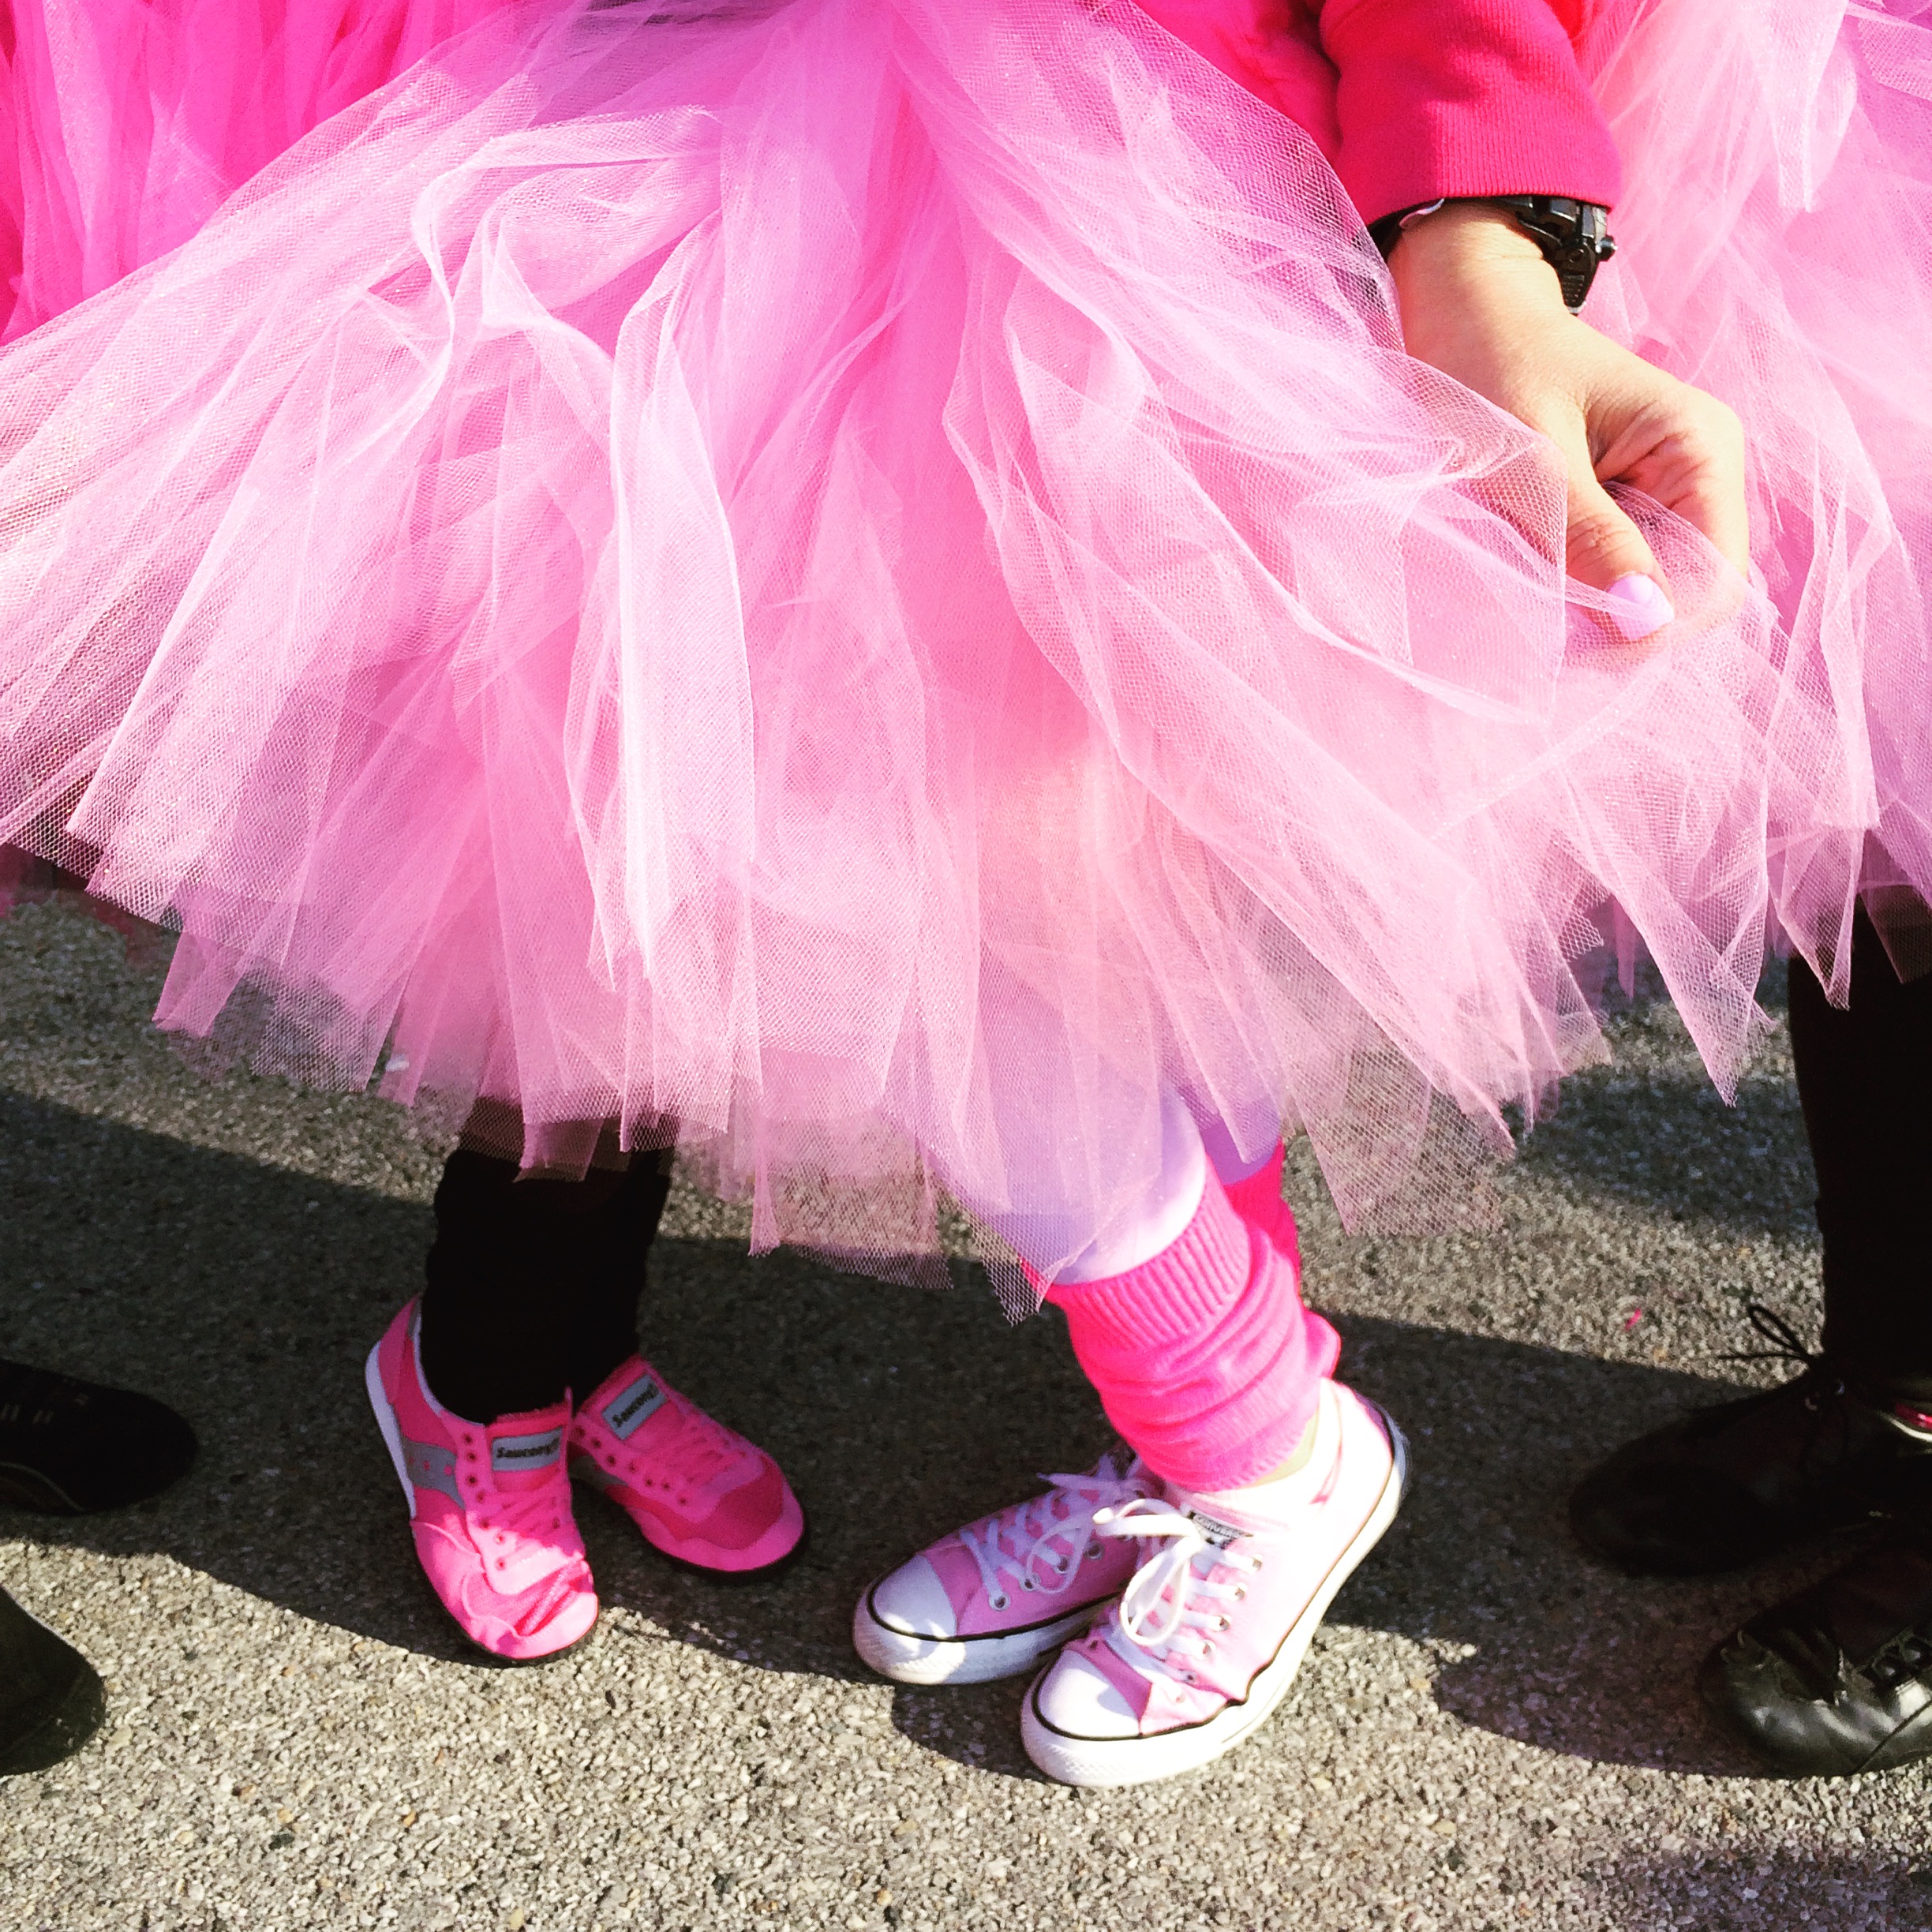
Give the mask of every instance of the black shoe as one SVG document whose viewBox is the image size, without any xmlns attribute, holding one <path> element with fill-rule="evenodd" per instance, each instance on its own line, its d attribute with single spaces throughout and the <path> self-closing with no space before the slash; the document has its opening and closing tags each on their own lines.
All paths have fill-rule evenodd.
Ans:
<svg viewBox="0 0 1932 1932">
<path fill-rule="evenodd" d="M 0 1502 L 43 1511 L 73 1514 L 121 1506 L 155 1494 L 184 1473 L 196 1455 L 197 1440 L 185 1419 L 155 1398 L 0 1360 Z"/>
<path fill-rule="evenodd" d="M 99 1727 L 106 1713 L 105 1692 L 99 1677 L 80 1654 L 19 1606 L 3 1589 L 0 1589 L 0 1777 L 46 1769 L 74 1753 Z"/>
<path fill-rule="evenodd" d="M 1693 1575 L 1747 1565 L 1807 1536 L 1932 1505 L 1932 1436 L 1905 1424 L 1881 1392 L 1862 1384 L 1825 1357 L 1810 1354 L 1777 1315 L 1754 1303 L 1748 1311 L 1754 1326 L 1784 1354 L 1805 1364 L 1803 1372 L 1778 1388 L 1695 1412 L 1619 1450 L 1585 1477 L 1571 1494 L 1569 1512 L 1572 1531 L 1586 1548 L 1633 1574 Z"/>
<path fill-rule="evenodd" d="M 1932 1536 L 1916 1529 L 1910 1536 L 1888 1537 L 1833 1574 L 1754 1619 L 1712 1653 L 1698 1679 L 1705 1701 L 1724 1725 L 1769 1765 L 1788 1775 L 1832 1777 L 1892 1768 L 1932 1754 Z"/>
</svg>

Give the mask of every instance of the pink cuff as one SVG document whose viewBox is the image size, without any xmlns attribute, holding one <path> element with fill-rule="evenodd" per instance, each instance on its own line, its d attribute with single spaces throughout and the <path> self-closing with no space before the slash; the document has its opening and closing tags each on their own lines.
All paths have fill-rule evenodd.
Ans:
<svg viewBox="0 0 1932 1932">
<path fill-rule="evenodd" d="M 1606 121 L 1582 73 L 1567 31 L 1548 0 L 1327 0 L 1319 20 L 1322 43 L 1337 72 L 1338 172 L 1365 221 L 1443 198 L 1511 193 L 1545 193 L 1612 205 L 1621 188 L 1619 159 Z"/>
</svg>

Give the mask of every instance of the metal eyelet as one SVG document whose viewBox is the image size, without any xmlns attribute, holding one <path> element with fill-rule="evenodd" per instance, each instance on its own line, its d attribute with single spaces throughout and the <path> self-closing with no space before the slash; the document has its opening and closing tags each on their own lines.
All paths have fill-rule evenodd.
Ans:
<svg viewBox="0 0 1932 1932">
<path fill-rule="evenodd" d="M 989 1598 L 990 1607 L 996 1611 L 1003 1611 L 1009 1606 L 1010 1598 L 1003 1593 Z"/>
<path fill-rule="evenodd" d="M 1035 1579 L 1029 1574 L 1022 1579 L 1021 1587 L 1025 1590 L 1032 1591 L 1036 1588 Z"/>
</svg>

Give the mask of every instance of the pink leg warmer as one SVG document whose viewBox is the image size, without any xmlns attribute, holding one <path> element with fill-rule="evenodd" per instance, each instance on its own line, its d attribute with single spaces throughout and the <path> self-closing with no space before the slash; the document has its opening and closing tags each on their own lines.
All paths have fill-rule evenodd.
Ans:
<svg viewBox="0 0 1932 1932">
<path fill-rule="evenodd" d="M 1269 1237 L 1294 1264 L 1297 1290 L 1300 1275 L 1298 1231 L 1294 1213 L 1282 1197 L 1282 1182 L 1285 1168 L 1286 1146 L 1279 1143 L 1264 1166 L 1243 1179 L 1225 1185 L 1229 1200 L 1244 1221 Z"/>
<path fill-rule="evenodd" d="M 1159 1475 L 1185 1489 L 1216 1490 L 1241 1487 L 1266 1477 L 1292 1452 L 1312 1413 L 1319 1383 L 1334 1368 L 1340 1343 L 1331 1327 L 1301 1304 L 1292 1235 L 1284 1246 L 1266 1223 L 1251 1226 L 1211 1170 L 1200 1208 L 1179 1238 L 1149 1261 L 1121 1274 L 1086 1283 L 1054 1285 L 1046 1297 L 1065 1312 L 1075 1352 L 1116 1428 Z M 1279 1164 L 1271 1163 L 1275 1195 L 1279 1202 Z"/>
</svg>

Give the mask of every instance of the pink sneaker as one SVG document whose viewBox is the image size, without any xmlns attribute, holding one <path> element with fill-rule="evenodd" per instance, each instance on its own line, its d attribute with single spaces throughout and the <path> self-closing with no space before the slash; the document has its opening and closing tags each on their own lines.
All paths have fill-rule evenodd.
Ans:
<svg viewBox="0 0 1932 1932">
<path fill-rule="evenodd" d="M 1129 1503 L 1098 1518 L 1102 1538 L 1159 1539 L 1143 1559 L 1119 1604 L 1086 1635 L 1069 1644 L 1029 1688 L 1022 1710 L 1022 1735 L 1029 1758 L 1044 1773 L 1065 1784 L 1090 1787 L 1128 1785 L 1172 1777 L 1211 1762 L 1260 1726 L 1287 1692 L 1320 1619 L 1342 1584 L 1387 1529 L 1398 1508 L 1406 1470 L 1403 1439 L 1380 1412 L 1339 1383 L 1324 1383 L 1314 1455 L 1303 1472 L 1260 1488 L 1198 1497 L 1170 1488 L 1164 1499 Z M 1260 1508 L 1237 1506 L 1265 1498 Z"/>
<path fill-rule="evenodd" d="M 635 1355 L 605 1379 L 570 1420 L 571 1473 L 603 1489 L 631 1518 L 648 1543 L 671 1559 L 705 1571 L 741 1577 L 769 1570 L 790 1558 L 802 1542 L 805 1525 L 802 1508 L 773 1458 L 665 1384 L 649 1365 Z"/>
<path fill-rule="evenodd" d="M 1095 1513 L 1158 1496 L 1160 1481 L 1124 1447 L 1084 1475 L 1046 1475 L 1048 1492 L 972 1522 L 931 1545 L 872 1586 L 854 1612 L 853 1642 L 860 1658 L 885 1677 L 912 1684 L 979 1683 L 1024 1672 L 1061 1643 L 1125 1586 L 1140 1557 L 1136 1547 L 1124 1539 L 1095 1537 Z"/>
<path fill-rule="evenodd" d="M 418 1559 L 440 1600 L 471 1641 L 496 1656 L 522 1661 L 551 1656 L 578 1642 L 594 1624 L 600 1608 L 574 1517 L 563 1455 L 567 1403 L 477 1425 L 453 1415 L 434 1400 L 421 1372 L 417 1301 L 406 1303 L 367 1359 L 365 1384 L 410 1507 Z"/>
</svg>

